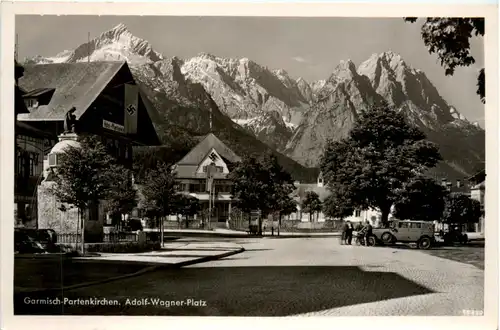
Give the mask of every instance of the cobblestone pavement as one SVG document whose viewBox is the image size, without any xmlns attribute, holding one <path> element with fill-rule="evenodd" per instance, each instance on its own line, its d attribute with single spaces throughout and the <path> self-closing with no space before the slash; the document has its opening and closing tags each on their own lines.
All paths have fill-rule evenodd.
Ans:
<svg viewBox="0 0 500 330">
<path fill-rule="evenodd" d="M 321 315 L 358 316 L 389 315 L 464 315 L 464 311 L 483 311 L 484 281 L 484 271 L 471 265 L 432 256 L 417 250 L 401 249 L 385 247 L 370 248 L 359 246 L 348 246 L 340 245 L 338 239 L 330 238 L 306 238 L 304 239 L 275 239 L 249 240 L 244 246 L 247 251 L 243 254 L 199 265 L 194 265 L 189 267 L 226 267 L 267 266 L 271 265 L 280 266 L 298 265 L 323 266 L 356 266 L 366 272 L 389 273 L 395 273 L 418 285 L 429 289 L 432 293 L 402 297 L 372 302 L 344 306 L 301 314 L 311 316 Z M 398 291 L 398 287 L 392 289 Z"/>
<path fill-rule="evenodd" d="M 411 315 L 415 316 L 462 315 L 464 309 L 477 312 L 483 309 L 484 271 L 473 266 L 436 257 L 414 250 L 377 247 L 340 246 L 338 238 L 317 238 L 234 238 L 231 243 L 244 246 L 245 252 L 217 260 L 175 269 L 165 269 L 126 279 L 62 292 L 58 298 L 72 300 L 94 298 L 114 300 L 117 304 L 96 306 L 88 305 L 24 305 L 20 302 L 18 314 L 61 315 L 153 315 L 184 316 L 291 316 L 295 315 L 314 316 L 318 315 L 335 316 Z M 179 244 L 199 244 L 208 242 L 207 238 L 187 238 L 178 241 Z"/>
</svg>

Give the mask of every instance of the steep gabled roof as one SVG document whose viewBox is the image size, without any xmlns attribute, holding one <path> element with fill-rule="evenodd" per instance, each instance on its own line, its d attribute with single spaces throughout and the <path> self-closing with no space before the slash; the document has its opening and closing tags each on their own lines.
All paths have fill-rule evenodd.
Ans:
<svg viewBox="0 0 500 330">
<path fill-rule="evenodd" d="M 75 114 L 77 119 L 80 118 L 87 109 L 113 78 L 126 63 L 124 62 L 91 62 L 89 63 L 65 63 L 34 65 L 25 65 L 24 75 L 19 81 L 19 86 L 24 90 L 28 92 L 43 88 L 55 88 L 55 91 L 48 105 L 41 105 L 29 114 L 24 114 L 19 116 L 19 120 L 63 120 L 67 111 L 72 107 L 76 108 Z"/>
<path fill-rule="evenodd" d="M 32 137 L 47 138 L 52 137 L 52 135 L 51 134 L 44 131 L 38 129 L 26 123 L 18 121 L 16 121 L 15 126 L 15 130 L 16 134 L 24 134 L 28 135 Z"/>
<path fill-rule="evenodd" d="M 204 159 L 212 148 L 216 150 L 222 158 L 230 162 L 231 163 L 235 163 L 241 161 L 241 158 L 237 155 L 220 140 L 212 133 L 210 133 L 183 158 L 177 163 L 177 166 L 195 165 L 199 165 Z"/>
</svg>

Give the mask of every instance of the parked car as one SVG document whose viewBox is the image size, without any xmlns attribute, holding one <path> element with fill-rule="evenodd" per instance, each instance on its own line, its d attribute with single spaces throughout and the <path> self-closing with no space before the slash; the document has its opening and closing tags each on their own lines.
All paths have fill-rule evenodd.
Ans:
<svg viewBox="0 0 500 330">
<path fill-rule="evenodd" d="M 14 234 L 14 252 L 23 254 L 24 253 L 45 253 L 46 251 L 45 247 L 42 244 L 38 238 L 38 234 L 36 230 L 28 229 L 15 229 Z"/>
<path fill-rule="evenodd" d="M 379 242 L 386 245 L 391 245 L 397 242 L 408 243 L 416 243 L 419 249 L 428 249 L 435 243 L 434 234 L 434 224 L 428 221 L 408 220 L 392 220 L 387 228 L 374 228 L 373 233 Z"/>
</svg>

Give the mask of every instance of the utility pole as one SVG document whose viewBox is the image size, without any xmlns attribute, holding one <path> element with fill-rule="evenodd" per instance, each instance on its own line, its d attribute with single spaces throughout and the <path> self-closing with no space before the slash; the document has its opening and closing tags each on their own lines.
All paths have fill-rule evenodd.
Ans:
<svg viewBox="0 0 500 330">
<path fill-rule="evenodd" d="M 210 131 L 209 133 L 212 133 L 213 129 L 211 128 L 213 128 L 212 117 L 212 109 L 210 109 L 209 119 Z"/>
<path fill-rule="evenodd" d="M 18 34 L 16 34 L 15 47 L 15 61 L 18 62 L 18 53 L 19 53 L 18 49 L 19 45 L 18 40 Z"/>
<path fill-rule="evenodd" d="M 87 45 L 88 51 L 88 63 L 90 63 L 90 32 L 88 32 L 88 41 Z"/>
</svg>

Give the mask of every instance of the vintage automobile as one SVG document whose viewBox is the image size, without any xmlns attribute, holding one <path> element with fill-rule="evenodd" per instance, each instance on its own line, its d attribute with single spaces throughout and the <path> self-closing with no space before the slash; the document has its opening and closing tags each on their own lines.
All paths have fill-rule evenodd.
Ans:
<svg viewBox="0 0 500 330">
<path fill-rule="evenodd" d="M 59 248 L 56 246 L 57 240 L 57 236 L 54 230 L 50 229 L 36 229 L 20 228 L 16 228 L 14 232 L 14 251 L 18 253 L 35 253 L 58 252 Z"/>
<path fill-rule="evenodd" d="M 392 220 L 386 228 L 373 228 L 373 234 L 377 237 L 377 241 L 385 245 L 392 245 L 398 242 L 405 243 L 416 243 L 419 249 L 428 249 L 435 243 L 434 234 L 434 224 L 428 221 L 408 220 Z"/>
</svg>

